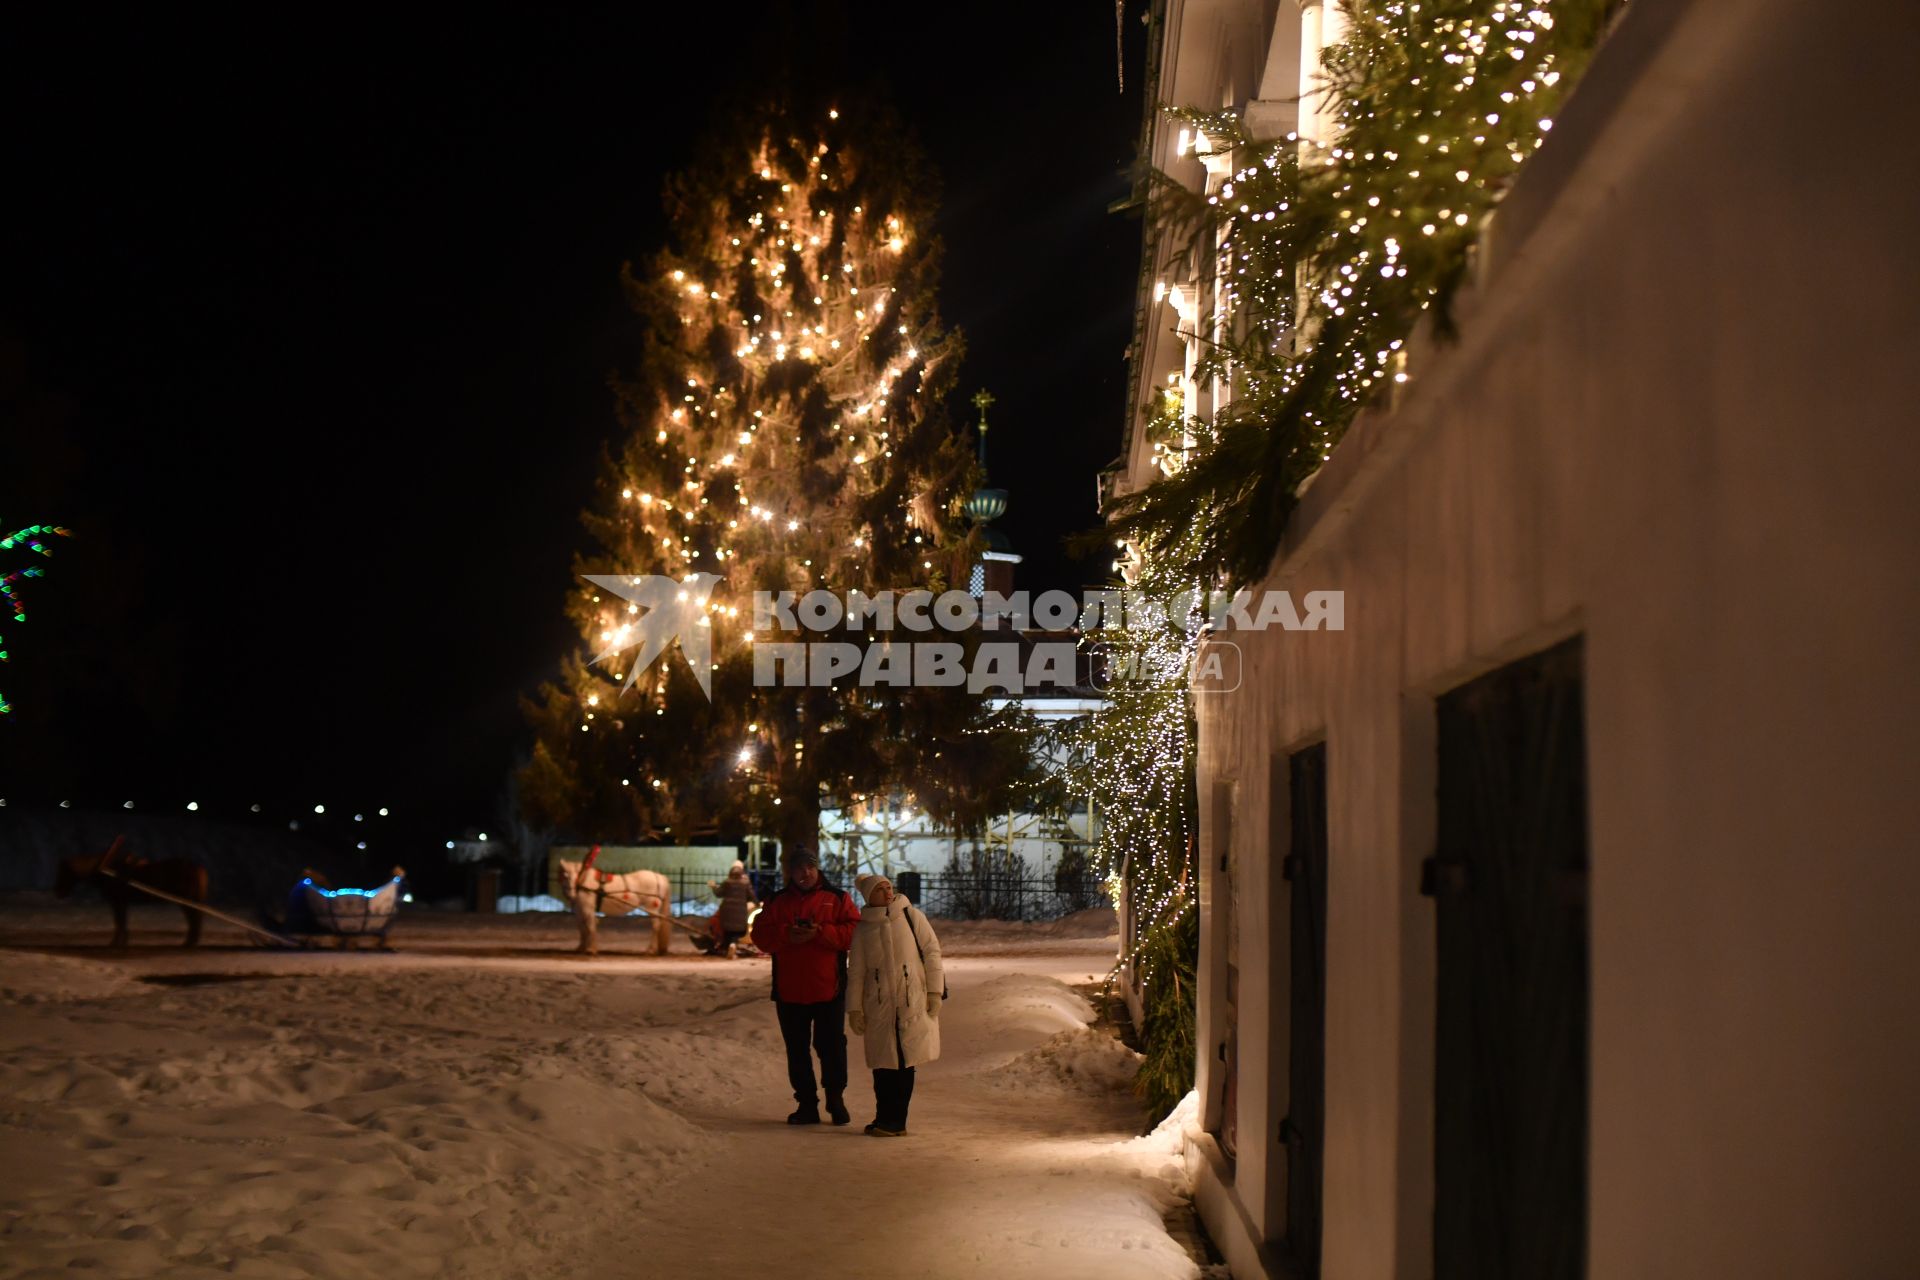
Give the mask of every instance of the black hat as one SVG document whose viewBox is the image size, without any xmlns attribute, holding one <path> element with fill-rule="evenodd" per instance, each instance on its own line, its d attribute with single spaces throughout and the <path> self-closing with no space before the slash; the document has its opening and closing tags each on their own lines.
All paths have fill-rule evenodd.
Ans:
<svg viewBox="0 0 1920 1280">
<path fill-rule="evenodd" d="M 783 866 L 793 868 L 810 865 L 818 867 L 819 863 L 817 851 L 806 845 L 796 845 L 783 852 L 782 858 Z"/>
</svg>

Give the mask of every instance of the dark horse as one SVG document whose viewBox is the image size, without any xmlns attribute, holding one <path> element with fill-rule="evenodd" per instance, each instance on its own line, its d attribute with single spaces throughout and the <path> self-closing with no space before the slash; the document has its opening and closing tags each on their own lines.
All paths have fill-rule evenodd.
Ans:
<svg viewBox="0 0 1920 1280">
<path fill-rule="evenodd" d="M 128 943 L 128 902 L 151 898 L 128 882 L 144 883 L 180 899 L 205 903 L 208 891 L 208 878 L 204 866 L 184 858 L 149 860 L 123 851 L 123 838 L 118 838 L 104 855 L 76 855 L 62 860 L 57 871 L 55 892 L 58 897 L 67 898 L 78 883 L 87 882 L 97 886 L 112 908 L 116 929 L 110 946 L 124 949 Z M 196 946 L 200 938 L 201 912 L 182 907 L 188 924 L 184 946 Z"/>
</svg>

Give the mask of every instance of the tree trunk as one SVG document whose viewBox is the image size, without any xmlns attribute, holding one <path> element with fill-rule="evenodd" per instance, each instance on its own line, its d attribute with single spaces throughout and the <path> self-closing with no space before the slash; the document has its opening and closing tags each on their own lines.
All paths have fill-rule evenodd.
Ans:
<svg viewBox="0 0 1920 1280">
<path fill-rule="evenodd" d="M 795 797 L 791 795 L 784 797 L 779 828 L 783 854 L 798 847 L 819 850 L 820 808 L 817 791 L 812 796 Z"/>
</svg>

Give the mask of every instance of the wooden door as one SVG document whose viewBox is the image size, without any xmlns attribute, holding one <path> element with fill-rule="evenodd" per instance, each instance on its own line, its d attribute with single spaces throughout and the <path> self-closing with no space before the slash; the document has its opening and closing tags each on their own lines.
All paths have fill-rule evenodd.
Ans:
<svg viewBox="0 0 1920 1280">
<path fill-rule="evenodd" d="M 1588 1059 L 1587 815 L 1582 686 L 1583 647 L 1578 639 L 1489 673 L 1438 700 L 1438 839 L 1424 879 L 1437 904 L 1436 1182 L 1435 1280 L 1578 1280 L 1585 1264 Z"/>
<path fill-rule="evenodd" d="M 1294 1275 L 1310 1280 L 1320 1275 L 1324 1124 L 1327 877 L 1328 853 L 1326 746 L 1323 742 L 1294 754 L 1288 759 L 1289 846 L 1282 870 L 1289 887 L 1289 1082 L 1286 1116 L 1281 1125 L 1287 1164 L 1287 1229 L 1283 1248 Z"/>
</svg>

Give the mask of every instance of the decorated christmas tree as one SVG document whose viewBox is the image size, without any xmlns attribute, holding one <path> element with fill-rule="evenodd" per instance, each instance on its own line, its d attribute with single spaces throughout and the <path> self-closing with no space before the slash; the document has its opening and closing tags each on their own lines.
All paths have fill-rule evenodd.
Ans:
<svg viewBox="0 0 1920 1280">
<path fill-rule="evenodd" d="M 19 587 L 25 580 L 44 577 L 44 568 L 31 564 L 15 570 L 0 562 L 0 613 L 14 622 L 26 622 L 27 612 Z M 29 552 L 44 558 L 51 555 L 51 539 L 70 536 L 70 530 L 52 525 L 34 524 L 0 537 L 0 552 Z M 0 715 L 10 714 L 13 707 L 0 692 Z M 0 637 L 0 662 L 7 662 L 11 657 Z"/>
<path fill-rule="evenodd" d="M 963 575 L 972 549 L 959 504 L 973 486 L 972 449 L 947 411 L 961 349 L 935 312 L 939 244 L 931 235 L 932 183 L 914 147 L 891 117 L 878 110 L 773 107 L 723 126 L 667 190 L 672 243 L 627 284 L 648 336 L 636 368 L 619 383 L 624 433 L 585 521 L 596 549 L 579 559 L 570 610 L 588 645 L 530 710 L 539 738 L 521 784 L 537 818 L 588 838 L 684 840 L 703 830 L 813 841 L 821 807 L 906 798 L 961 831 L 1010 806 L 1032 775 L 1025 719 L 962 687 L 861 686 L 856 669 L 822 685 L 756 681 L 755 645 L 825 637 L 755 628 L 754 593 L 941 590 Z M 685 643 L 649 660 L 633 647 L 652 609 L 589 578 L 621 586 L 660 576 L 682 584 L 710 641 L 706 672 L 693 670 Z M 831 639 L 865 647 L 889 642 L 886 631 L 838 626 Z"/>
</svg>

